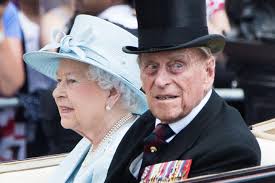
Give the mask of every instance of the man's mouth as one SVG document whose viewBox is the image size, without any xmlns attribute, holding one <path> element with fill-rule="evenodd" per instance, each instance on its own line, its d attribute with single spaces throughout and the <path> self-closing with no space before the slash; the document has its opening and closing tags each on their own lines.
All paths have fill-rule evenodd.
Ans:
<svg viewBox="0 0 275 183">
<path fill-rule="evenodd" d="M 159 100 L 169 100 L 177 98 L 179 96 L 167 95 L 161 95 L 154 97 Z"/>
</svg>

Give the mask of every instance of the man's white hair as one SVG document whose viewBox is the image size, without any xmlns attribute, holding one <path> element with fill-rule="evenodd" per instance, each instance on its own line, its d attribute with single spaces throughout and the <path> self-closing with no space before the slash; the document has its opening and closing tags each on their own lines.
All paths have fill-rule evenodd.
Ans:
<svg viewBox="0 0 275 183">
<path fill-rule="evenodd" d="M 196 47 L 199 49 L 206 55 L 209 57 L 212 57 L 213 55 L 210 49 L 211 48 L 205 47 Z"/>
<path fill-rule="evenodd" d="M 139 100 L 138 99 L 136 92 L 131 89 L 119 79 L 111 74 L 103 70 L 91 65 L 89 65 L 89 74 L 88 72 L 90 79 L 91 79 L 97 82 L 98 85 L 104 90 L 110 90 L 114 88 L 121 94 L 120 100 L 121 98 L 122 103 L 125 108 L 133 113 L 136 113 Z"/>
</svg>

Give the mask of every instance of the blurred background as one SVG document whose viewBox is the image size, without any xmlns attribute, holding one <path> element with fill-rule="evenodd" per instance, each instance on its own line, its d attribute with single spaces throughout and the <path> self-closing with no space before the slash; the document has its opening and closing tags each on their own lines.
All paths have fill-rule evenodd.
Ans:
<svg viewBox="0 0 275 183">
<path fill-rule="evenodd" d="M 60 124 L 60 118 L 54 101 L 52 97 L 52 91 L 56 83 L 25 65 L 22 59 L 24 53 L 38 50 L 52 40 L 53 32 L 58 31 L 69 33 L 75 16 L 79 14 L 88 14 L 100 17 L 116 24 L 137 35 L 137 22 L 134 9 L 134 0 L 4 0 L 0 0 L 0 131 L 0 162 L 15 160 L 20 160 L 31 157 L 70 152 L 81 137 L 72 131 L 63 129 Z M 223 53 L 216 55 L 216 74 L 214 87 L 219 94 L 228 101 L 228 103 L 238 109 L 246 121 L 248 126 L 275 117 L 275 99 L 274 95 L 275 87 L 275 3 L 271 0 L 206 0 L 209 32 L 224 35 L 227 43 Z"/>
</svg>

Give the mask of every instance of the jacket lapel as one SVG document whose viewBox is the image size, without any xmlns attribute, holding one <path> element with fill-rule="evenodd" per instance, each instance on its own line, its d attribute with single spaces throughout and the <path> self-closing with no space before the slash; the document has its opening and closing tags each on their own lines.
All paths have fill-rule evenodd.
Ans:
<svg viewBox="0 0 275 183">
<path fill-rule="evenodd" d="M 51 180 L 54 182 L 65 183 L 68 181 L 70 181 L 70 179 L 77 168 L 82 162 L 86 155 L 89 150 L 91 144 L 90 143 L 88 139 L 84 138 L 77 144 L 77 145 L 68 155 L 57 168 L 57 170 Z"/>
<path fill-rule="evenodd" d="M 121 176 L 120 172 L 125 173 L 126 169 L 126 167 L 128 172 L 129 172 L 129 167 L 131 163 L 143 150 L 143 140 L 154 128 L 155 123 L 155 119 L 149 110 L 145 114 L 140 117 L 128 131 L 123 138 L 118 147 L 116 151 L 108 171 L 107 177 L 105 182 L 114 182 L 115 178 Z"/>
</svg>

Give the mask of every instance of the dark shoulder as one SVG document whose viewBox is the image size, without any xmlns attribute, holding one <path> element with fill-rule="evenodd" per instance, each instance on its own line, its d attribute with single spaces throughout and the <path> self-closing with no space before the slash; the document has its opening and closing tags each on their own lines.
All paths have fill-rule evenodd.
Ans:
<svg viewBox="0 0 275 183">
<path fill-rule="evenodd" d="M 236 143 L 242 143 L 247 140 L 250 141 L 254 141 L 256 140 L 254 136 L 251 132 L 238 110 L 233 107 L 229 105 L 224 101 L 223 101 L 218 113 L 210 119 L 214 122 L 209 123 L 209 124 L 206 131 L 205 130 L 205 135 L 211 135 L 225 138 L 224 140 L 228 139 L 229 140 L 237 140 Z M 220 139 L 216 139 L 217 142 Z"/>
<path fill-rule="evenodd" d="M 194 145 L 192 149 L 188 152 L 188 156 L 192 157 L 193 161 L 193 170 L 190 175 L 191 177 L 200 175 L 204 175 L 213 173 L 217 173 L 227 171 L 259 165 L 261 156 L 260 148 L 258 143 L 254 135 L 250 131 L 242 117 L 238 111 L 224 102 L 223 101 L 221 107 L 216 115 L 209 118 L 211 120 L 201 134 Z"/>
<path fill-rule="evenodd" d="M 252 155 L 256 159 L 260 159 L 260 150 L 259 145 L 255 137 L 251 132 L 238 110 L 230 106 L 223 100 L 220 111 L 212 118 L 213 122 L 210 123 L 202 134 L 200 138 L 200 144 L 206 144 L 210 147 L 216 147 L 215 150 L 223 152 L 232 152 L 231 156 L 235 154 L 237 156 L 241 154 L 247 154 L 247 156 Z M 215 152 L 214 150 L 210 152 Z"/>
<path fill-rule="evenodd" d="M 155 118 L 149 110 L 142 115 L 138 118 L 125 135 L 126 137 L 133 136 L 143 136 L 148 133 L 146 132 L 148 131 L 152 131 L 155 123 Z"/>
</svg>

